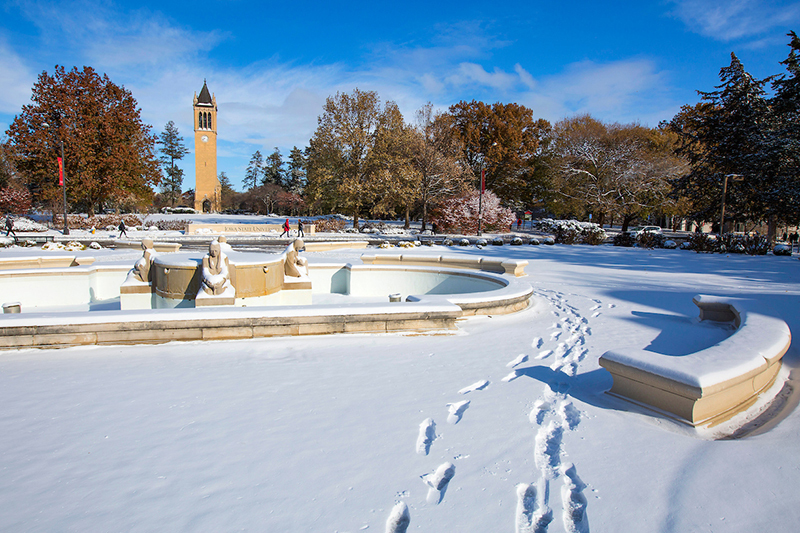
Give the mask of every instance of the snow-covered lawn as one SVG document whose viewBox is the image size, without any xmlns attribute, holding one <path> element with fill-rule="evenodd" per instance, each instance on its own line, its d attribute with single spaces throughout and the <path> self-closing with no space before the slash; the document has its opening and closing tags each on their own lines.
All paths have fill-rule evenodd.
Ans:
<svg viewBox="0 0 800 533">
<path fill-rule="evenodd" d="M 120 347 L 0 351 L 0 531 L 221 531 L 330 532 L 383 531 L 397 501 L 409 507 L 411 532 L 563 531 L 713 532 L 795 532 L 800 522 L 800 419 L 795 392 L 782 399 L 775 420 L 742 438 L 712 441 L 713 431 L 697 433 L 605 394 L 612 380 L 597 360 L 608 349 L 630 346 L 677 356 L 712 345 L 730 332 L 697 321 L 692 296 L 699 293 L 743 297 L 751 310 L 784 319 L 795 333 L 800 326 L 798 258 L 703 255 L 685 251 L 556 245 L 423 250 L 419 253 L 475 254 L 530 260 L 527 270 L 539 304 L 515 315 L 469 318 L 454 335 L 349 335 Z M 785 392 L 797 390 L 800 353 L 793 345 L 783 360 L 792 373 Z M 357 258 L 362 251 L 305 254 L 312 258 Z M 552 523 L 526 526 L 551 509 Z"/>
</svg>

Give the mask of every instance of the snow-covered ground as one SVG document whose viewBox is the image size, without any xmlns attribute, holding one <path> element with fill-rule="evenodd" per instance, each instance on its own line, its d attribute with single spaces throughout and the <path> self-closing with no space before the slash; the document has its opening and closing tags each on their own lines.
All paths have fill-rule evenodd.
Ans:
<svg viewBox="0 0 800 533">
<path fill-rule="evenodd" d="M 535 289 L 537 306 L 513 315 L 469 318 L 454 335 L 347 335 L 140 346 L 0 351 L 0 531 L 385 531 L 389 515 L 401 516 L 400 501 L 407 505 L 411 531 L 432 532 L 548 531 L 725 532 L 795 532 L 800 522 L 800 417 L 794 392 L 766 412 L 778 416 L 739 439 L 713 440 L 714 430 L 697 433 L 605 394 L 612 380 L 597 360 L 608 349 L 631 346 L 676 356 L 707 347 L 729 334 L 718 327 L 699 323 L 691 297 L 699 293 L 742 297 L 751 310 L 784 319 L 795 333 L 800 326 L 800 264 L 796 257 L 703 255 L 686 251 L 555 245 L 510 247 L 418 249 L 419 253 L 475 254 L 529 260 L 528 279 Z M 783 360 L 792 373 L 784 392 L 798 390 L 799 351 L 793 345 Z M 362 251 L 305 254 L 313 259 L 357 258 Z M 98 261 L 123 259 L 119 252 L 99 251 Z"/>
</svg>

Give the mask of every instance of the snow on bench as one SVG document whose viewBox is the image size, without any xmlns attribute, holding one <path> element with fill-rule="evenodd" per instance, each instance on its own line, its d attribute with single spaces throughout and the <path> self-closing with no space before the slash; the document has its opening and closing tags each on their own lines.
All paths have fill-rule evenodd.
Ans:
<svg viewBox="0 0 800 533">
<path fill-rule="evenodd" d="M 760 393 L 770 387 L 780 370 L 781 359 L 791 344 L 791 334 L 788 326 L 783 320 L 747 311 L 739 300 L 697 294 L 693 300 L 700 310 L 700 321 L 731 322 L 736 329 L 731 336 L 711 347 L 682 356 L 670 356 L 638 349 L 609 350 L 600 359 L 599 363 L 613 375 L 613 385 L 609 393 L 661 410 L 693 425 L 710 424 L 722 421 L 752 405 Z"/>
</svg>

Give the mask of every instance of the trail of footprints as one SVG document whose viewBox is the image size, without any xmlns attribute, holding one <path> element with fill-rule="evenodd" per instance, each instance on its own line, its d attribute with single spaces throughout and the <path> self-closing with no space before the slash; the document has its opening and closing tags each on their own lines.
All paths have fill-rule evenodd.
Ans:
<svg viewBox="0 0 800 533">
<path fill-rule="evenodd" d="M 540 352 L 531 359 L 538 360 L 554 359 L 549 368 L 563 375 L 563 379 L 556 379 L 554 388 L 546 384 L 543 392 L 534 402 L 528 418 L 536 430 L 533 445 L 533 454 L 538 476 L 534 483 L 519 483 L 516 487 L 517 504 L 515 514 L 516 533 L 547 533 L 554 513 L 550 505 L 550 484 L 560 477 L 562 482 L 561 489 L 562 523 L 567 533 L 588 533 L 587 500 L 583 493 L 586 486 L 578 475 L 575 464 L 562 462 L 564 432 L 575 430 L 580 423 L 581 415 L 568 396 L 571 387 L 570 378 L 576 377 L 579 365 L 586 358 L 585 337 L 592 334 L 588 319 L 582 316 L 576 308 L 568 304 L 563 294 L 557 291 L 539 290 L 538 295 L 551 303 L 553 316 L 557 319 L 551 327 L 550 342 L 558 343 L 553 349 L 543 349 L 545 342 L 540 336 L 532 340 L 531 347 Z M 448 487 L 456 472 L 455 464 L 446 462 L 420 478 L 428 488 L 426 502 L 437 505 L 442 502 Z M 410 514 L 407 504 L 399 500 L 392 510 L 386 524 L 386 533 L 405 533 L 410 523 Z M 432 418 L 427 418 L 420 424 L 416 447 L 417 454 L 428 455 L 436 438 L 436 424 Z M 459 424 L 470 404 L 470 399 L 446 404 L 448 424 Z M 516 368 L 530 360 L 529 354 L 521 354 L 505 365 L 513 370 L 500 380 L 508 383 L 525 374 L 523 369 Z M 491 384 L 488 380 L 481 380 L 459 390 L 459 394 L 464 395 L 484 390 Z M 600 316 L 603 305 L 599 300 L 592 300 L 591 319 Z"/>
</svg>

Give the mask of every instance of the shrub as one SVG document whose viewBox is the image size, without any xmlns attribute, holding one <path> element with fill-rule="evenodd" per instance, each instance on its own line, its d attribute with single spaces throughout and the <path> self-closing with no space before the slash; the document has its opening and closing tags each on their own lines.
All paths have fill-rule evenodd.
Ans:
<svg viewBox="0 0 800 533">
<path fill-rule="evenodd" d="M 27 213 L 31 206 L 31 194 L 26 188 L 13 187 L 0 188 L 0 212 L 5 213 Z"/>
<path fill-rule="evenodd" d="M 181 231 L 185 230 L 187 225 L 191 223 L 191 220 L 181 219 L 177 220 L 171 219 L 167 219 L 163 220 L 158 220 L 153 223 L 147 223 L 156 227 L 156 229 L 163 231 Z"/>
<path fill-rule="evenodd" d="M 646 231 L 641 231 L 636 237 L 637 244 L 641 247 L 650 249 L 655 248 L 662 248 L 666 239 L 663 234 Z"/>
<path fill-rule="evenodd" d="M 328 218 L 324 219 L 320 219 L 314 222 L 316 231 L 321 232 L 336 233 L 344 231 L 347 224 L 346 221 L 339 218 Z"/>
<path fill-rule="evenodd" d="M 711 253 L 717 251 L 719 247 L 719 243 L 715 237 L 709 234 L 703 233 L 693 233 L 688 236 L 688 241 L 691 245 L 691 249 L 699 253 Z"/>
<path fill-rule="evenodd" d="M 605 231 L 596 224 L 587 222 L 582 222 L 575 220 L 564 220 L 542 219 L 535 223 L 536 229 L 545 232 L 554 234 L 555 242 L 563 244 L 574 244 L 581 243 L 593 245 L 598 245 L 603 243 L 607 237 Z"/>
<path fill-rule="evenodd" d="M 463 196 L 450 198 L 445 201 L 431 213 L 431 223 L 435 224 L 439 233 L 460 233 L 465 234 L 478 233 L 479 191 L 472 191 Z M 482 230 L 489 232 L 508 232 L 516 217 L 510 209 L 501 206 L 499 198 L 490 191 L 486 191 L 483 196 L 482 213 Z"/>
<path fill-rule="evenodd" d="M 529 244 L 532 245 L 540 245 L 540 241 L 536 238 L 531 238 Z"/>
<path fill-rule="evenodd" d="M 44 225 L 23 217 L 13 218 L 13 227 L 15 231 L 34 232 L 42 232 L 47 231 L 48 227 Z"/>
<path fill-rule="evenodd" d="M 773 249 L 773 255 L 780 256 L 792 256 L 792 250 L 791 246 L 783 244 L 778 244 Z"/>
<path fill-rule="evenodd" d="M 636 244 L 636 240 L 633 235 L 629 232 L 621 232 L 614 236 L 613 242 L 614 246 L 632 247 Z"/>
</svg>

